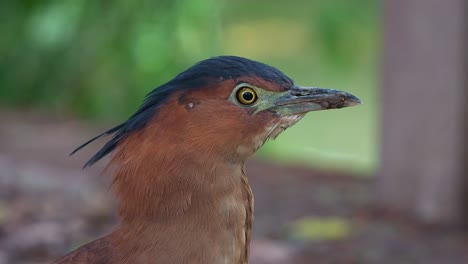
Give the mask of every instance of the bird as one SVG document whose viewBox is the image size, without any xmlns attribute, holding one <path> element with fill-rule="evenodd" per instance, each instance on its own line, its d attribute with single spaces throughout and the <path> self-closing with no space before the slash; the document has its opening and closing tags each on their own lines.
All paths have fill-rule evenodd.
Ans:
<svg viewBox="0 0 468 264">
<path fill-rule="evenodd" d="M 350 93 L 332 89 L 299 86 L 279 69 L 260 62 L 237 56 L 217 56 L 200 61 L 167 82 L 148 93 L 140 107 L 124 122 L 91 139 L 72 152 L 73 154 L 99 138 L 106 136 L 111 138 L 84 164 L 85 169 L 111 153 L 111 159 L 105 170 L 113 175 L 112 189 L 118 201 L 119 224 L 108 234 L 80 247 L 55 261 L 54 263 L 159 263 L 247 264 L 249 257 L 254 208 L 254 197 L 245 172 L 244 164 L 268 139 L 274 139 L 282 132 L 296 123 L 308 112 L 321 110 L 342 108 L 362 104 L 361 100 Z"/>
</svg>

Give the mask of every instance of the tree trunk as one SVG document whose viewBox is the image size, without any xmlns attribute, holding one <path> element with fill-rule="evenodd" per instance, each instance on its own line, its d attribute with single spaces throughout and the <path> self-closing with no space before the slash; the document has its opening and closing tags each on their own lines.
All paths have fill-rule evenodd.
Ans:
<svg viewBox="0 0 468 264">
<path fill-rule="evenodd" d="M 383 93 L 383 111 L 381 168 L 377 181 L 377 192 L 381 205 L 408 213 L 428 223 L 445 224 L 460 224 L 468 207 L 467 191 L 468 167 L 468 52 L 467 32 L 468 28 L 468 5 L 466 0 L 385 0 L 383 8 L 384 12 Z"/>
</svg>

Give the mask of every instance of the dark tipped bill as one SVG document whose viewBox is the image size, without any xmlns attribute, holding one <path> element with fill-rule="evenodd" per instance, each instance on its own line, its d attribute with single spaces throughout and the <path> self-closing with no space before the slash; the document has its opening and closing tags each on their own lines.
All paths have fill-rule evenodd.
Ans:
<svg viewBox="0 0 468 264">
<path fill-rule="evenodd" d="M 276 100 L 270 110 L 277 112 L 282 115 L 291 115 L 304 114 L 308 112 L 322 110 L 343 108 L 362 104 L 361 100 L 352 94 L 339 90 L 309 87 L 304 87 L 296 86 L 291 89 L 282 93 Z"/>
</svg>

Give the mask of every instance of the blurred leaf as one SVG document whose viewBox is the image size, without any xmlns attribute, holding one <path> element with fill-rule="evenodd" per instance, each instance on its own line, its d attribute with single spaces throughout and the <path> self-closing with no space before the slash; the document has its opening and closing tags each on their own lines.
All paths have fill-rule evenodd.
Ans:
<svg viewBox="0 0 468 264">
<path fill-rule="evenodd" d="M 291 224 L 289 228 L 288 236 L 293 239 L 298 240 L 337 240 L 344 239 L 350 236 L 351 232 L 351 225 L 348 220 L 342 218 L 334 217 L 319 218 L 317 217 L 309 217 L 307 218 L 303 218 Z"/>
<path fill-rule="evenodd" d="M 26 4 L 22 1 L 2 1 L 0 15 L 9 22 L 3 23 L 0 27 L 8 37 L 0 41 L 0 103 L 23 107 L 36 107 L 47 109 L 53 113 L 76 113 L 84 117 L 93 117 L 120 118 L 129 115 L 143 99 L 144 95 L 157 85 L 161 84 L 189 65 L 201 59 L 217 54 L 219 39 L 221 1 L 210 0 L 144 1 L 138 3 L 124 0 L 116 0 L 110 5 L 103 2 L 87 0 L 67 1 L 46 0 L 33 4 Z"/>
</svg>

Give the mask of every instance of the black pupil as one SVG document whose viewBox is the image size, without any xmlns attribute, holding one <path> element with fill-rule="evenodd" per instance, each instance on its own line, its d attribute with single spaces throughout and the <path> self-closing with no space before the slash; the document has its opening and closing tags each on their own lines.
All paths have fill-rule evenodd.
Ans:
<svg viewBox="0 0 468 264">
<path fill-rule="evenodd" d="M 250 102 L 252 99 L 253 101 L 254 96 L 253 93 L 252 93 L 248 91 L 242 93 L 242 97 L 245 101 Z"/>
</svg>

